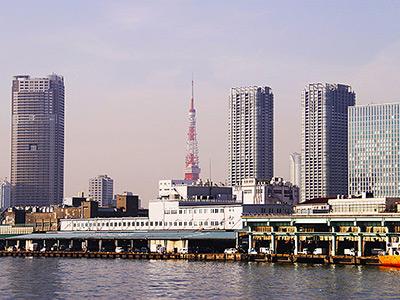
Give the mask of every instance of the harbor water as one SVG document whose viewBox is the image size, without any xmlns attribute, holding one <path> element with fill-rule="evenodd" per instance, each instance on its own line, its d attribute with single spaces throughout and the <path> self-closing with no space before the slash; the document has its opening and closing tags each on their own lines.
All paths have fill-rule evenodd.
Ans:
<svg viewBox="0 0 400 300">
<path fill-rule="evenodd" d="M 7 299 L 130 299 L 265 299 L 398 299 L 400 295 L 400 269 L 372 266 L 297 264 L 251 262 L 224 262 L 169 260 L 87 259 L 36 257 L 1 257 L 0 262 L 0 299 Z"/>
</svg>

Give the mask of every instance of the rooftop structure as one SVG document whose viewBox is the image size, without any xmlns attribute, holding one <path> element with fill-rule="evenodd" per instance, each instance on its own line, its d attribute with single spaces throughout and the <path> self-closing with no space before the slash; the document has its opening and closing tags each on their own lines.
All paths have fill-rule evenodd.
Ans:
<svg viewBox="0 0 400 300">
<path fill-rule="evenodd" d="M 370 193 L 363 193 L 363 195 L 349 196 L 348 197 L 342 196 L 323 198 L 318 198 L 310 200 L 300 204 L 295 207 L 295 214 L 316 215 L 328 214 L 331 215 L 366 215 L 386 213 L 393 213 L 397 212 L 396 202 L 400 202 L 400 198 L 375 197 Z"/>
<path fill-rule="evenodd" d="M 232 188 L 223 186 L 223 184 L 216 185 L 209 181 L 202 182 L 204 181 L 200 180 L 196 182 L 191 180 L 159 180 L 159 199 L 167 200 L 168 199 L 172 200 L 191 201 L 212 201 L 216 202 L 221 201 L 228 201 L 232 202 Z"/>
<path fill-rule="evenodd" d="M 236 201 L 245 204 L 275 204 L 282 203 L 293 205 L 297 204 L 299 201 L 299 187 L 294 185 L 290 182 L 286 181 L 279 177 L 275 177 L 271 179 L 248 178 L 242 180 L 242 184 L 237 186 L 233 187 L 233 196 Z"/>
</svg>

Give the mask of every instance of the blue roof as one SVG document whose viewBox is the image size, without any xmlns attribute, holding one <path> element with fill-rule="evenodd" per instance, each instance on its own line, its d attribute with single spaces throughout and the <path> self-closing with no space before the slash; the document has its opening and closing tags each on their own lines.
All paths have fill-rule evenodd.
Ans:
<svg viewBox="0 0 400 300">
<path fill-rule="evenodd" d="M 36 233 L 11 237 L 7 239 L 29 240 L 44 239 L 151 239 L 155 240 L 157 239 L 178 240 L 185 239 L 183 240 L 204 239 L 236 239 L 236 233 L 231 231 L 164 231 L 120 232 L 110 232 L 92 231 L 94 232 L 87 231 L 83 232 L 71 231 L 61 231 L 57 232 Z"/>
</svg>

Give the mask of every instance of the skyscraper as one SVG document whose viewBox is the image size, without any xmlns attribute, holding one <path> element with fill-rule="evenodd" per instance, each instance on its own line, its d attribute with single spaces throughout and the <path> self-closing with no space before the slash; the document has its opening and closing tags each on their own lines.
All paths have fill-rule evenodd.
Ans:
<svg viewBox="0 0 400 300">
<path fill-rule="evenodd" d="M 289 155 L 289 181 L 293 184 L 299 187 L 301 186 L 301 154 L 296 152 L 295 152 Z"/>
<path fill-rule="evenodd" d="M 379 197 L 400 197 L 400 103 L 393 103 L 389 104 L 369 105 L 350 107 L 349 112 L 349 171 L 348 169 L 349 194 L 353 195 L 365 192 L 373 192 L 374 196 Z"/>
<path fill-rule="evenodd" d="M 240 185 L 243 178 L 258 178 L 269 179 L 273 177 L 274 137 L 273 120 L 274 110 L 274 106 L 273 102 L 274 98 L 271 88 L 263 86 L 232 88 L 230 93 L 229 114 L 229 127 L 228 131 L 229 139 L 228 161 L 229 167 L 229 176 L 228 180 L 230 185 Z"/>
<path fill-rule="evenodd" d="M 302 151 L 301 166 L 302 170 L 301 187 L 301 195 L 302 201 L 304 201 L 318 197 L 327 197 L 347 194 L 348 187 L 347 180 L 347 151 L 348 135 L 347 131 L 348 127 L 348 106 L 355 106 L 355 94 L 350 86 L 339 84 L 327 84 L 316 83 L 310 84 L 302 91 Z"/>
<path fill-rule="evenodd" d="M 12 88 L 12 122 L 11 145 L 11 199 L 12 205 L 42 205 L 61 204 L 63 199 L 64 159 L 64 77 L 53 74 L 43 78 L 32 78 L 26 75 L 13 77 Z"/>
<path fill-rule="evenodd" d="M 4 180 L 0 182 L 0 211 L 10 206 L 11 204 L 11 187 L 10 183 L 6 180 Z"/>
<path fill-rule="evenodd" d="M 106 175 L 99 175 L 95 178 L 93 178 L 89 179 L 89 198 L 91 198 L 95 201 L 99 202 L 99 206 L 104 207 L 111 206 L 113 199 L 113 179 Z"/>
</svg>

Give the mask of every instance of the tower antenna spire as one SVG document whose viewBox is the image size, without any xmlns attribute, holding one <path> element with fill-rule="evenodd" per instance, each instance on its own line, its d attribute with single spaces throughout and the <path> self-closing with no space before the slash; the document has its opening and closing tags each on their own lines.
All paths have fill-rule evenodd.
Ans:
<svg viewBox="0 0 400 300">
<path fill-rule="evenodd" d="M 191 105 L 191 109 L 194 109 L 194 85 L 193 74 L 192 72 L 192 77 L 191 86 L 192 92 Z"/>
<path fill-rule="evenodd" d="M 194 108 L 194 85 L 193 74 L 192 72 L 191 90 L 192 88 L 191 103 L 189 113 L 189 126 L 187 146 L 187 150 L 185 164 L 186 162 L 185 175 L 185 180 L 198 180 L 200 172 L 199 163 L 198 144 L 197 140 L 196 127 L 196 111 Z"/>
</svg>

